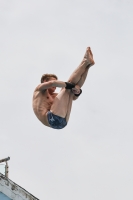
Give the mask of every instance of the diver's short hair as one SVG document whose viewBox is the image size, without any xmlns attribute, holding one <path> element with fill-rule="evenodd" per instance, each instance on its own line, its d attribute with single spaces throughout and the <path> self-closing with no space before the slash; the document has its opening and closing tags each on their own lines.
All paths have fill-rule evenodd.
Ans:
<svg viewBox="0 0 133 200">
<path fill-rule="evenodd" d="M 41 82 L 42 84 L 45 80 L 46 82 L 50 80 L 51 77 L 55 78 L 57 81 L 58 77 L 54 74 L 43 74 L 41 78 Z"/>
</svg>

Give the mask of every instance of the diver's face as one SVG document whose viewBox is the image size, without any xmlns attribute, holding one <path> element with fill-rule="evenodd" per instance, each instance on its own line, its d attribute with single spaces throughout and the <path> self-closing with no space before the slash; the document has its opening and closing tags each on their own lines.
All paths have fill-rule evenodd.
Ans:
<svg viewBox="0 0 133 200">
<path fill-rule="evenodd" d="M 56 88 L 57 87 L 52 87 L 48 89 L 49 93 L 51 94 L 55 92 Z M 55 80 L 58 80 L 56 78 L 52 77 L 48 80 L 50 81 Z"/>
</svg>

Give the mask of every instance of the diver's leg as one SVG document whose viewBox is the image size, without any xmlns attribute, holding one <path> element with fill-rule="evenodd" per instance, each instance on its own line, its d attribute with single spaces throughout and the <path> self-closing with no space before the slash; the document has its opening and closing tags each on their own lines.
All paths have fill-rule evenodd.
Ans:
<svg viewBox="0 0 133 200">
<path fill-rule="evenodd" d="M 54 100 L 53 104 L 51 108 L 51 111 L 52 113 L 61 117 L 66 118 L 67 123 L 68 122 L 71 110 L 72 102 L 73 102 L 74 94 L 70 91 L 72 90 L 66 90 L 64 87 L 59 93 Z M 89 68 L 88 66 L 85 70 L 85 71 L 81 77 L 78 83 L 76 84 L 81 88 L 84 83 L 87 76 L 87 75 Z"/>
<path fill-rule="evenodd" d="M 93 58 L 93 55 L 89 46 L 86 51 L 85 55 L 81 63 L 77 69 L 73 72 L 68 81 L 69 82 L 76 84 L 78 84 L 78 83 L 81 79 L 82 75 L 86 72 L 86 68 L 89 68 L 96 63 L 94 62 Z"/>
<path fill-rule="evenodd" d="M 68 122 L 70 116 L 71 110 L 73 99 L 74 94 L 71 92 L 69 96 L 69 102 L 67 108 L 67 112 L 65 118 L 66 118 L 66 122 Z"/>
<path fill-rule="evenodd" d="M 68 121 L 70 116 L 72 104 L 74 98 L 74 94 L 71 92 L 69 96 L 69 104 L 68 102 L 66 117 L 65 116 L 67 123 Z M 86 79 L 88 73 L 89 67 L 86 67 L 85 71 L 82 75 L 78 83 L 76 84 L 81 88 L 82 87 Z"/>
<path fill-rule="evenodd" d="M 61 90 L 55 98 L 50 110 L 52 113 L 61 117 L 65 118 L 67 113 L 69 102 L 69 98 L 71 93 L 72 94 L 71 90 L 70 90 L 63 88 Z"/>
<path fill-rule="evenodd" d="M 74 95 L 71 90 L 63 88 L 62 88 L 58 95 L 55 98 L 50 110 L 52 113 L 61 117 L 69 119 L 69 117 L 71 109 L 73 99 Z M 88 47 L 87 49 L 84 57 L 83 60 L 77 69 L 73 72 L 68 81 L 69 82 L 76 84 L 79 84 L 80 88 L 82 86 L 86 78 L 88 71 L 88 70 L 91 66 L 95 64 L 93 59 L 93 55 L 90 48 Z"/>
<path fill-rule="evenodd" d="M 77 83 L 77 85 L 81 88 L 83 85 L 87 77 L 88 71 L 89 71 L 89 67 L 86 67 L 85 71 L 82 75 L 80 79 Z"/>
</svg>

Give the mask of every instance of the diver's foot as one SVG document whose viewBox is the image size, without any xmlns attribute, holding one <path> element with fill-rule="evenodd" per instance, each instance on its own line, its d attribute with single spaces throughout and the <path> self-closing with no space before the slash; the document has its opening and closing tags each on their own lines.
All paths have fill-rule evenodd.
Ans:
<svg viewBox="0 0 133 200">
<path fill-rule="evenodd" d="M 87 47 L 87 48 L 84 58 L 87 59 L 88 65 L 90 67 L 95 64 L 93 57 L 93 55 L 90 47 Z"/>
</svg>

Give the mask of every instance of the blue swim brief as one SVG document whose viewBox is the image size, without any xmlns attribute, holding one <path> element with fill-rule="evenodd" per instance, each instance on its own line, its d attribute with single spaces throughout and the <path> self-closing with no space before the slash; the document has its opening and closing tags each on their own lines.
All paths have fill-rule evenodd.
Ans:
<svg viewBox="0 0 133 200">
<path fill-rule="evenodd" d="M 67 124 L 66 119 L 59 116 L 53 114 L 52 112 L 48 111 L 47 114 L 48 121 L 51 127 L 55 129 L 60 129 L 64 128 Z"/>
</svg>

